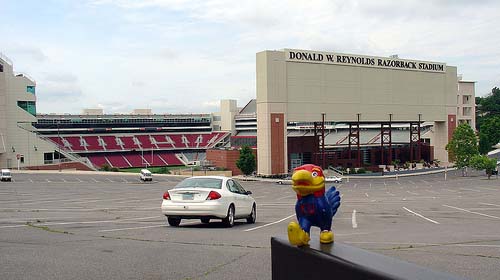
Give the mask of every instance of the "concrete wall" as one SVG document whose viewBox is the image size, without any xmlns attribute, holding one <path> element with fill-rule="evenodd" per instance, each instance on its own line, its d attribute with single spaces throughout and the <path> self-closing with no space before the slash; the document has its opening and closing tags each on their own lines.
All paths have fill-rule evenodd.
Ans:
<svg viewBox="0 0 500 280">
<path fill-rule="evenodd" d="M 0 57 L 0 64 L 3 65 L 4 71 L 0 73 L 0 167 L 15 168 L 18 166 L 17 154 L 24 156 L 24 163 L 19 162 L 19 167 L 24 167 L 34 165 L 43 165 L 43 152 L 53 152 L 55 146 L 39 138 L 33 131 L 31 123 L 36 121 L 36 117 L 27 112 L 18 106 L 18 101 L 36 101 L 36 95 L 27 91 L 27 86 L 36 86 L 35 82 L 27 76 L 14 73 L 12 64 L 4 58 Z"/>
<path fill-rule="evenodd" d="M 448 128 L 448 115 L 457 114 L 457 68 L 437 62 L 427 62 L 367 56 L 334 54 L 340 59 L 333 63 L 318 58 L 326 58 L 328 53 L 312 51 L 303 51 L 310 58 L 299 60 L 289 54 L 294 50 L 266 51 L 258 53 L 256 58 L 257 120 L 258 136 L 258 173 L 266 175 L 286 172 L 286 137 L 282 138 L 284 145 L 273 145 L 272 134 L 272 124 L 274 120 L 270 114 L 284 114 L 285 130 L 287 121 L 320 121 L 322 112 L 326 114 L 326 121 L 355 121 L 359 112 L 361 121 L 387 121 L 392 113 L 392 121 L 414 121 L 419 119 L 419 113 L 422 121 L 439 122 L 446 132 Z M 447 161 L 447 154 L 441 142 L 448 142 L 445 137 L 432 144 L 435 148 L 435 154 L 442 161 Z M 386 61 L 397 61 L 397 65 L 414 65 L 417 69 L 384 66 L 377 66 L 377 60 Z M 281 163 L 281 153 L 285 153 L 284 166 L 278 170 L 274 167 L 278 158 Z M 340 61 L 343 56 L 358 59 L 358 63 L 349 63 Z M 421 64 L 437 68 L 435 69 L 418 69 Z M 376 65 L 364 65 L 363 62 L 372 60 Z M 447 134 L 438 132 L 435 136 L 441 137 Z"/>
<path fill-rule="evenodd" d="M 232 132 L 230 133 L 234 135 L 235 131 L 234 119 L 238 112 L 237 104 L 236 100 L 221 100 L 220 107 L 220 130 L 225 131 Z"/>
<path fill-rule="evenodd" d="M 475 130 L 476 123 L 475 120 L 475 82 L 471 81 L 465 81 L 459 80 L 458 83 L 457 106 L 457 120 L 458 124 L 467 123 Z"/>
</svg>

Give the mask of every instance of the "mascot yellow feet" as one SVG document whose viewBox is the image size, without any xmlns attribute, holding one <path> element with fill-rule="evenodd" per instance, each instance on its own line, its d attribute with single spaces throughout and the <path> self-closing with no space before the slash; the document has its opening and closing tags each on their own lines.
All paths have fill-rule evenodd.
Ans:
<svg viewBox="0 0 500 280">
<path fill-rule="evenodd" d="M 292 245 L 299 246 L 308 245 L 308 243 L 310 239 L 309 235 L 302 229 L 298 223 L 294 222 L 290 222 L 288 226 L 288 235 L 289 241 Z"/>
<path fill-rule="evenodd" d="M 334 240 L 334 236 L 332 231 L 322 231 L 320 234 L 320 243 L 326 244 L 328 243 L 332 243 Z"/>
</svg>

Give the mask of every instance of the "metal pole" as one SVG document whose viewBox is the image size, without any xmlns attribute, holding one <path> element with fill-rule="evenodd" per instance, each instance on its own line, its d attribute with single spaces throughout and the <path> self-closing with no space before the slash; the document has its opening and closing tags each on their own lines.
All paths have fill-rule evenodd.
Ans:
<svg viewBox="0 0 500 280">
<path fill-rule="evenodd" d="M 58 144 L 58 167 L 60 173 L 61 171 L 61 148 L 59 142 Z M 62 140 L 60 138 L 60 129 L 59 124 L 60 126 L 60 122 L 58 119 L 57 124 L 57 126 L 58 140 Z"/>
<path fill-rule="evenodd" d="M 322 122 L 321 135 L 322 139 L 321 143 L 322 147 L 321 146 L 322 152 L 322 168 L 325 169 L 326 167 L 326 158 L 325 153 L 326 155 L 325 148 L 325 113 L 322 113 Z"/>
</svg>

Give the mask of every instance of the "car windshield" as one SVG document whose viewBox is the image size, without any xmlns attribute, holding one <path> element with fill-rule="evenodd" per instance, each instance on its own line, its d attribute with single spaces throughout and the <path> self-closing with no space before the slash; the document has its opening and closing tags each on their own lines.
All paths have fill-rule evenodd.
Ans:
<svg viewBox="0 0 500 280">
<path fill-rule="evenodd" d="M 208 188 L 221 189 L 222 183 L 222 179 L 210 178 L 188 178 L 176 185 L 175 188 Z"/>
<path fill-rule="evenodd" d="M 10 172 L 3 172 L 3 175 L 6 176 L 10 176 Z"/>
</svg>

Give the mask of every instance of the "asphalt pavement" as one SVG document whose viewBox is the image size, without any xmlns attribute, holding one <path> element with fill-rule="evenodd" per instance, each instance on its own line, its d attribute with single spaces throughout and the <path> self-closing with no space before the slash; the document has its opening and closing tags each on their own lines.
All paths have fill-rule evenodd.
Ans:
<svg viewBox="0 0 500 280">
<path fill-rule="evenodd" d="M 206 225 L 197 220 L 183 220 L 179 228 L 168 226 L 160 208 L 163 193 L 184 178 L 175 176 L 155 176 L 152 183 L 141 183 L 137 174 L 114 174 L 90 172 L 26 172 L 13 174 L 14 182 L 0 182 L 0 275 L 4 279 L 271 279 L 270 236 L 286 236 L 286 225 L 295 219 L 294 211 L 295 195 L 290 186 L 260 181 L 242 181 L 242 186 L 252 191 L 258 205 L 257 224 L 248 224 L 242 219 L 232 228 L 225 228 L 218 220 Z M 353 179 L 336 185 L 342 196 L 342 204 L 334 220 L 335 241 L 348 244 L 438 270 L 452 273 L 471 279 L 497 279 L 500 272 L 500 181 L 494 177 L 489 181 L 482 172 L 471 172 L 470 177 L 462 177 L 459 170 L 447 173 L 447 181 L 442 173 L 397 178 Z M 319 231 L 313 228 L 312 239 L 319 239 Z"/>
</svg>

